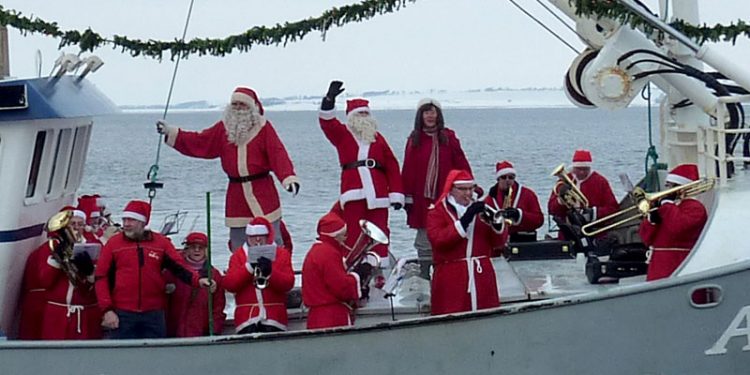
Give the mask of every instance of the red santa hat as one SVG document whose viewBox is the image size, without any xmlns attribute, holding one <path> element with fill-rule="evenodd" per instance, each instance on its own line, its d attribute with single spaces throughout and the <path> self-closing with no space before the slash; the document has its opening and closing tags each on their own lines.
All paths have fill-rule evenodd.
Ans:
<svg viewBox="0 0 750 375">
<path fill-rule="evenodd" d="M 496 178 L 498 178 L 507 174 L 516 174 L 516 171 L 513 166 L 509 161 L 505 160 L 505 161 L 498 162 L 496 165 Z"/>
<path fill-rule="evenodd" d="M 247 236 L 267 236 L 267 244 L 273 243 L 274 234 L 273 228 L 271 224 L 266 218 L 260 217 L 255 217 L 247 224 L 245 232 Z"/>
<path fill-rule="evenodd" d="M 574 152 L 572 160 L 572 167 L 591 167 L 593 163 L 592 155 L 589 150 L 579 149 Z"/>
<path fill-rule="evenodd" d="M 246 104 L 251 107 L 257 107 L 260 115 L 264 115 L 264 110 L 262 105 L 255 91 L 249 88 L 243 87 L 237 87 L 234 91 L 231 96 L 231 102 L 240 102 Z"/>
<path fill-rule="evenodd" d="M 150 204 L 144 201 L 138 200 L 133 200 L 128 202 L 123 212 L 122 217 L 124 218 L 128 218 L 140 221 L 146 224 L 148 224 L 150 218 L 151 208 Z"/>
<path fill-rule="evenodd" d="M 78 198 L 78 205 L 77 209 L 83 211 L 87 217 L 95 218 L 100 216 L 100 209 L 97 203 L 97 197 L 93 195 L 83 195 Z"/>
<path fill-rule="evenodd" d="M 347 104 L 346 113 L 347 116 L 354 113 L 365 112 L 369 112 L 370 110 L 369 105 L 369 101 L 365 99 L 361 98 L 356 98 L 347 100 Z"/>
<path fill-rule="evenodd" d="M 463 170 L 451 170 L 448 175 L 445 182 L 442 193 L 439 200 L 446 198 L 450 193 L 454 185 L 463 184 L 474 184 L 474 179 L 470 172 Z"/>
<path fill-rule="evenodd" d="M 329 212 L 320 219 L 317 226 L 317 232 L 319 236 L 325 236 L 333 238 L 340 234 L 346 230 L 346 224 L 341 217 L 333 213 Z"/>
<path fill-rule="evenodd" d="M 699 175 L 698 168 L 696 164 L 680 164 L 671 170 L 667 176 L 666 182 L 670 182 L 678 185 L 682 185 L 690 183 L 699 179 Z"/>
<path fill-rule="evenodd" d="M 438 109 L 442 109 L 441 104 L 440 102 L 435 99 L 429 98 L 423 98 L 418 102 L 417 109 L 418 110 L 422 107 L 426 105 L 432 105 L 438 108 Z"/>
<path fill-rule="evenodd" d="M 68 205 L 69 206 L 64 206 L 60 211 L 60 212 L 67 211 L 71 211 L 72 215 L 76 217 L 82 218 L 85 222 L 87 216 L 85 212 Z"/>
<path fill-rule="evenodd" d="M 183 242 L 184 245 L 199 244 L 197 245 L 207 246 L 208 244 L 208 238 L 206 234 L 199 232 L 192 232 L 188 234 Z"/>
</svg>

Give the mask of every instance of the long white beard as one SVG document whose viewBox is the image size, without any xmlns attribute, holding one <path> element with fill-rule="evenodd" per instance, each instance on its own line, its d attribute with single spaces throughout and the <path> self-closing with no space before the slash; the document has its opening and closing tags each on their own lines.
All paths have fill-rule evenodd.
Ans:
<svg viewBox="0 0 750 375">
<path fill-rule="evenodd" d="M 348 125 L 353 134 L 360 140 L 369 143 L 373 143 L 375 140 L 378 125 L 376 120 L 371 116 L 361 116 L 356 114 L 348 116 Z"/>
<path fill-rule="evenodd" d="M 262 124 L 263 119 L 256 107 L 246 110 L 233 109 L 229 104 L 225 109 L 223 117 L 223 121 L 227 135 L 227 140 L 231 143 L 238 145 L 246 144 L 249 140 L 251 136 L 251 131 L 257 126 L 263 125 Z"/>
</svg>

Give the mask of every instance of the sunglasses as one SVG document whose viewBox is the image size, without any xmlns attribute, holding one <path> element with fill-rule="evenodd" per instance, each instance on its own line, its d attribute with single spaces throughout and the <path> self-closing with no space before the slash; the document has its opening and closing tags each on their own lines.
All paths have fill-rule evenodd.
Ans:
<svg viewBox="0 0 750 375">
<path fill-rule="evenodd" d="M 499 176 L 498 179 L 500 179 L 507 180 L 505 179 L 515 180 L 516 176 L 514 175 L 502 175 L 504 176 Z"/>
</svg>

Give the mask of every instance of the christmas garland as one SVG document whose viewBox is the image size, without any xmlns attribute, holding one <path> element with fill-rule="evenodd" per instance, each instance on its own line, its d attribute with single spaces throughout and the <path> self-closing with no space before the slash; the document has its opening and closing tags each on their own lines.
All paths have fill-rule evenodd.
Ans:
<svg viewBox="0 0 750 375">
<path fill-rule="evenodd" d="M 750 38 L 750 25 L 744 21 L 740 20 L 734 22 L 727 26 L 721 24 L 717 24 L 711 27 L 705 24 L 701 26 L 695 26 L 681 20 L 678 20 L 669 24 L 698 43 L 703 44 L 708 41 L 714 42 L 725 41 L 730 41 L 734 44 L 739 36 L 744 36 Z M 646 30 L 654 29 L 641 18 L 631 12 L 624 6 L 613 0 L 569 0 L 576 8 L 576 14 L 580 16 L 589 17 L 597 17 L 614 19 L 624 24 L 629 24 L 634 27 L 640 27 Z"/>
<path fill-rule="evenodd" d="M 236 50 L 246 52 L 256 45 L 284 45 L 301 39 L 312 31 L 320 31 L 324 38 L 326 32 L 333 26 L 340 27 L 351 22 L 361 22 L 382 14 L 398 11 L 408 3 L 417 0 L 366 0 L 358 3 L 328 10 L 316 18 L 309 18 L 295 22 L 288 22 L 271 27 L 257 26 L 247 30 L 243 34 L 232 35 L 222 39 L 206 39 L 198 38 L 187 41 L 167 41 L 130 39 L 126 36 L 116 35 L 109 40 L 89 28 L 82 32 L 74 30 L 61 31 L 56 22 L 47 22 L 36 17 L 32 18 L 23 16 L 21 12 L 4 9 L 0 4 L 0 25 L 13 27 L 21 31 L 23 35 L 30 33 L 39 33 L 60 39 L 59 48 L 71 45 L 78 45 L 81 51 L 92 51 L 105 45 L 111 45 L 115 48 L 121 48 L 123 52 L 127 51 L 133 56 L 143 55 L 161 60 L 164 52 L 169 51 L 173 60 L 177 56 L 185 58 L 193 54 L 204 55 L 223 56 Z"/>
</svg>

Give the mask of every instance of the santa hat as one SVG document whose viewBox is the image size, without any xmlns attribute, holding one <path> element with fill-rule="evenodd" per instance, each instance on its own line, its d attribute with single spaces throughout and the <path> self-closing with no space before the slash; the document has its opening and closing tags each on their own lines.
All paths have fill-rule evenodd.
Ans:
<svg viewBox="0 0 750 375">
<path fill-rule="evenodd" d="M 333 213 L 329 212 L 320 219 L 317 226 L 317 232 L 319 236 L 335 237 L 340 234 L 346 230 L 346 224 L 341 217 Z"/>
<path fill-rule="evenodd" d="M 208 239 L 206 235 L 206 234 L 199 232 L 190 232 L 186 237 L 183 243 L 184 245 L 199 244 L 197 245 L 207 246 L 208 244 Z"/>
<path fill-rule="evenodd" d="M 497 163 L 496 166 L 496 178 L 499 178 L 501 176 L 508 174 L 516 174 L 516 171 L 513 166 L 510 162 L 506 160 L 507 161 L 502 161 Z"/>
<path fill-rule="evenodd" d="M 81 218 L 85 221 L 87 216 L 86 217 L 86 213 L 72 206 L 64 206 L 60 211 L 60 212 L 67 211 L 71 211 L 73 216 Z"/>
<path fill-rule="evenodd" d="M 126 206 L 122 215 L 123 218 L 128 218 L 140 221 L 146 224 L 148 224 L 150 218 L 151 208 L 150 204 L 144 201 L 138 200 L 133 200 L 128 202 Z"/>
<path fill-rule="evenodd" d="M 245 232 L 247 236 L 267 236 L 267 243 L 269 244 L 273 242 L 273 229 L 271 223 L 266 219 L 262 217 L 255 217 L 247 224 Z"/>
<path fill-rule="evenodd" d="M 83 195 L 78 198 L 78 205 L 77 209 L 84 212 L 87 217 L 95 218 L 100 216 L 100 210 L 97 204 L 97 200 L 96 196 L 92 195 Z"/>
<path fill-rule="evenodd" d="M 369 101 L 365 99 L 361 98 L 351 99 L 347 100 L 347 104 L 346 113 L 347 116 L 351 114 L 362 112 L 369 112 L 370 110 L 369 105 Z"/>
<path fill-rule="evenodd" d="M 682 185 L 690 183 L 699 179 L 699 175 L 698 168 L 696 164 L 680 164 L 671 170 L 667 176 L 666 182 L 670 182 L 678 185 Z"/>
<path fill-rule="evenodd" d="M 237 87 L 234 91 L 231 96 L 231 102 L 240 102 L 246 104 L 251 107 L 257 107 L 260 115 L 264 115 L 264 110 L 262 105 L 255 91 L 249 88 L 243 87 Z"/>
<path fill-rule="evenodd" d="M 417 109 L 418 110 L 422 107 L 426 105 L 432 105 L 438 108 L 438 109 L 442 109 L 440 102 L 434 99 L 430 98 L 423 98 L 418 102 Z"/>
<path fill-rule="evenodd" d="M 593 163 L 592 157 L 590 151 L 583 149 L 579 149 L 574 152 L 572 162 L 572 167 L 591 167 Z"/>
<path fill-rule="evenodd" d="M 445 182 L 442 193 L 439 200 L 446 198 L 450 193 L 454 185 L 461 184 L 474 184 L 474 179 L 470 172 L 463 170 L 451 170 L 448 175 Z"/>
</svg>

